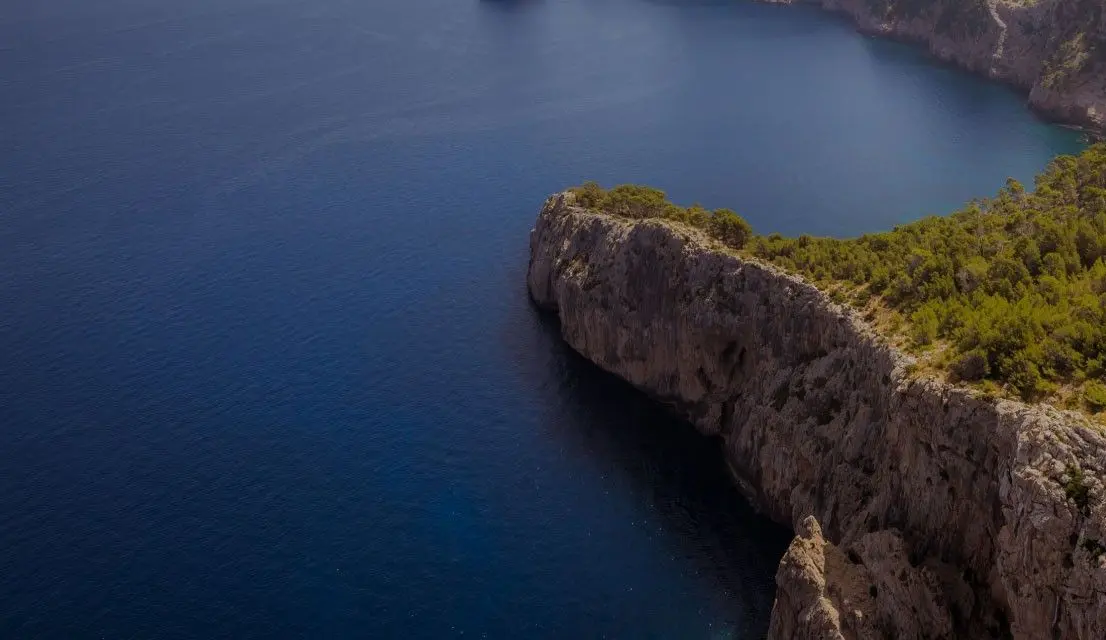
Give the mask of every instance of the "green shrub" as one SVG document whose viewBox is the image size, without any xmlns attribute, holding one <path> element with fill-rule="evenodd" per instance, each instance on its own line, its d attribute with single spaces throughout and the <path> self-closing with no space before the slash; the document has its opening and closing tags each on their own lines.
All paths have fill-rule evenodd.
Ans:
<svg viewBox="0 0 1106 640">
<path fill-rule="evenodd" d="M 752 229 L 748 222 L 729 209 L 717 209 L 712 213 L 708 227 L 711 234 L 732 248 L 743 249 L 752 234 Z"/>
<path fill-rule="evenodd" d="M 1050 391 L 1049 385 L 1045 381 L 1041 374 L 1039 369 L 1028 352 L 1023 350 L 1002 359 L 999 366 L 1004 378 L 1018 393 L 1023 400 L 1031 401 Z"/>
<path fill-rule="evenodd" d="M 912 314 L 911 319 L 911 336 L 915 344 L 920 345 L 927 345 L 932 343 L 937 337 L 938 325 L 938 318 L 934 310 L 931 307 L 927 306 L 920 309 Z"/>
<path fill-rule="evenodd" d="M 570 189 L 576 199 L 576 203 L 580 206 L 587 208 L 598 208 L 605 194 L 602 188 L 595 181 L 589 181 L 580 186 Z"/>
<path fill-rule="evenodd" d="M 847 239 L 753 235 L 747 223 L 728 209 L 709 212 L 699 206 L 679 207 L 666 201 L 663 192 L 645 187 L 623 185 L 606 192 L 591 182 L 574 190 L 581 205 L 632 218 L 659 217 L 702 228 L 718 240 L 834 289 L 853 290 L 864 288 L 882 304 L 909 320 L 902 332 L 918 347 L 941 341 L 949 346 L 948 361 L 953 374 L 963 380 L 989 380 L 1014 390 L 1026 400 L 1050 394 L 1060 384 L 1075 384 L 1106 376 L 1106 144 L 1098 144 L 1076 157 L 1058 156 L 1036 180 L 1033 191 L 1010 179 L 994 199 L 975 202 L 949 216 L 926 218 L 885 232 Z M 1106 410 L 1106 390 L 1089 383 L 1083 386 L 1086 404 L 1094 410 Z"/>
<path fill-rule="evenodd" d="M 700 228 L 716 239 L 735 249 L 742 249 L 753 235 L 751 226 L 741 217 L 730 209 L 719 209 L 708 211 L 700 206 L 680 207 L 668 201 L 664 192 L 650 187 L 638 185 L 619 185 L 609 190 L 604 190 L 596 182 L 587 182 L 583 185 L 569 190 L 575 195 L 578 206 L 604 211 L 610 214 L 633 219 L 659 218 L 668 219 Z"/>
<path fill-rule="evenodd" d="M 1097 413 L 1106 410 L 1106 385 L 1097 381 L 1091 381 L 1085 385 L 1083 393 L 1084 397 L 1089 408 L 1092 412 Z"/>
<path fill-rule="evenodd" d="M 1067 498 L 1073 502 L 1081 513 L 1085 515 L 1089 514 L 1090 494 L 1090 489 L 1086 482 L 1086 478 L 1082 469 L 1075 465 L 1067 465 L 1065 472 L 1065 478 L 1063 485 Z"/>
<path fill-rule="evenodd" d="M 990 368 L 986 355 L 979 351 L 973 351 L 961 355 L 955 360 L 951 366 L 952 371 L 958 380 L 971 382 L 983 380 L 989 374 Z"/>
</svg>

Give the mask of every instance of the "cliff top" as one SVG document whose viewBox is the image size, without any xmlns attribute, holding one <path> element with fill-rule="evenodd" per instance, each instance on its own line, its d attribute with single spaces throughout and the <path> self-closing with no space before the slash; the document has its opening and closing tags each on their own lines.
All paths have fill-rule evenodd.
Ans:
<svg viewBox="0 0 1106 640">
<path fill-rule="evenodd" d="M 846 239 L 757 235 L 734 211 L 675 206 L 659 190 L 627 184 L 607 191 L 592 183 L 571 190 L 578 205 L 632 220 L 656 219 L 699 229 L 742 257 L 759 259 L 806 278 L 839 303 L 850 306 L 893 345 L 915 356 L 921 370 L 994 396 L 1015 396 L 1027 401 L 1047 401 L 1062 408 L 1082 410 L 1102 421 L 1106 416 L 1106 145 L 1094 145 L 1078 157 L 1058 156 L 1038 178 L 1032 192 L 1011 179 L 995 198 L 977 201 L 948 216 L 926 218 L 885 232 Z"/>
<path fill-rule="evenodd" d="M 605 203 L 582 208 L 577 192 L 549 198 L 531 233 L 527 285 L 533 301 L 560 316 L 560 334 L 571 347 L 599 366 L 659 399 L 706 434 L 720 436 L 736 484 L 761 511 L 802 533 L 780 569 L 772 638 L 841 637 L 823 632 L 839 627 L 845 637 L 1052 637 L 1101 638 L 1106 627 L 1106 503 L 1103 485 L 1106 433 L 1077 412 L 983 396 L 980 392 L 910 372 L 912 358 L 874 335 L 863 314 L 837 302 L 805 278 L 751 256 L 754 235 L 739 249 L 722 245 L 718 229 L 737 226 L 728 213 L 664 209 L 672 217 L 627 217 L 649 211 L 641 201 L 622 202 L 637 207 L 610 214 L 599 207 L 639 194 L 648 201 L 655 193 L 630 186 Z M 825 536 L 804 525 L 813 515 Z"/>
</svg>

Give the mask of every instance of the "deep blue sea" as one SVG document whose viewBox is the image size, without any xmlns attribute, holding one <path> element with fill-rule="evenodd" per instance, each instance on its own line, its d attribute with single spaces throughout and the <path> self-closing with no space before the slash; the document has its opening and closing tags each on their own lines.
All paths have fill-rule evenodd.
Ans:
<svg viewBox="0 0 1106 640">
<path fill-rule="evenodd" d="M 910 47 L 861 37 L 840 19 L 809 8 L 774 7 L 726 0 L 5 0 L 0 15 L 0 638 L 757 638 L 766 630 L 776 564 L 790 536 L 752 512 L 730 486 L 717 447 L 563 347 L 555 322 L 532 309 L 525 292 L 528 232 L 546 194 L 586 179 L 657 184 L 681 202 L 735 208 L 760 231 L 844 235 L 879 230 L 995 192 L 1009 174 L 1028 181 L 1052 156 L 1079 148 L 1076 134 L 1034 120 L 1016 93 L 931 62 Z"/>
</svg>

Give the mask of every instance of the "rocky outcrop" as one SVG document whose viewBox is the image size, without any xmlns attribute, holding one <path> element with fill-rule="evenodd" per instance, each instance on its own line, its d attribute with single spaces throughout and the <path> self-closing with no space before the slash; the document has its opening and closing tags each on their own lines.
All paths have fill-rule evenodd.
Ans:
<svg viewBox="0 0 1106 640">
<path fill-rule="evenodd" d="M 796 528 L 796 537 L 781 562 L 777 575 L 777 594 L 769 635 L 776 640 L 801 640 L 813 638 L 856 638 L 878 640 L 890 637 L 905 640 L 954 637 L 956 621 L 950 601 L 971 601 L 974 597 L 966 583 L 956 575 L 956 568 L 931 558 L 917 567 L 912 563 L 910 552 L 898 531 L 885 530 L 863 534 L 846 552 L 826 540 L 816 519 L 808 515 Z M 946 595 L 946 586 L 959 588 L 960 592 Z M 986 630 L 976 621 L 976 631 Z"/>
<path fill-rule="evenodd" d="M 780 640 L 801 640 L 807 638 L 843 639 L 847 637 L 878 637 L 878 631 L 875 627 L 875 602 L 878 592 L 869 592 L 863 571 L 854 569 L 848 559 L 838 548 L 826 541 L 815 518 L 809 515 L 797 527 L 796 536 L 780 564 L 777 576 L 778 589 L 769 632 L 770 637 Z"/>
<path fill-rule="evenodd" d="M 727 252 L 698 231 L 659 220 L 632 221 L 577 208 L 570 193 L 548 200 L 532 233 L 528 288 L 535 303 L 558 314 L 564 340 L 585 357 L 673 407 L 704 433 L 719 437 L 739 488 L 760 510 L 799 532 L 779 569 L 774 638 L 961 637 L 1071 638 L 1098 640 L 1106 636 L 1106 468 L 1106 435 L 1079 414 L 983 397 L 971 391 L 912 375 L 912 359 L 884 343 L 861 319 L 797 277 Z"/>
<path fill-rule="evenodd" d="M 1029 106 L 1043 115 L 1062 122 L 1087 127 L 1100 132 L 1106 128 L 1106 0 L 766 0 L 775 3 L 813 2 L 829 10 L 848 14 L 863 32 L 923 44 L 937 58 L 1018 87 L 1029 93 Z"/>
</svg>

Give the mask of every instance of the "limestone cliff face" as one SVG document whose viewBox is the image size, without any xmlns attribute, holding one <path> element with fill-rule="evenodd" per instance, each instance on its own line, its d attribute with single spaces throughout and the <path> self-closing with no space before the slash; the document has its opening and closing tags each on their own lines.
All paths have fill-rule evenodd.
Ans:
<svg viewBox="0 0 1106 640">
<path fill-rule="evenodd" d="M 863 32 L 897 38 L 926 45 L 935 57 L 1016 86 L 1028 92 L 1030 106 L 1043 115 L 1067 123 L 1085 126 L 1101 131 L 1106 127 L 1106 0 L 765 0 L 783 4 L 812 2 L 830 10 L 848 14 Z"/>
<path fill-rule="evenodd" d="M 1106 637 L 1106 456 L 1106 435 L 1076 414 L 981 397 L 938 381 L 911 377 L 910 358 L 881 342 L 862 320 L 798 278 L 725 252 L 699 232 L 657 220 L 636 222 L 576 208 L 570 193 L 548 200 L 532 233 L 528 286 L 535 303 L 559 314 L 563 338 L 586 358 L 672 406 L 704 433 L 719 436 L 739 487 L 760 510 L 800 532 L 781 565 L 772 634 L 775 638 L 949 637 L 993 633 L 1029 639 L 1060 637 L 1096 640 Z"/>
</svg>

